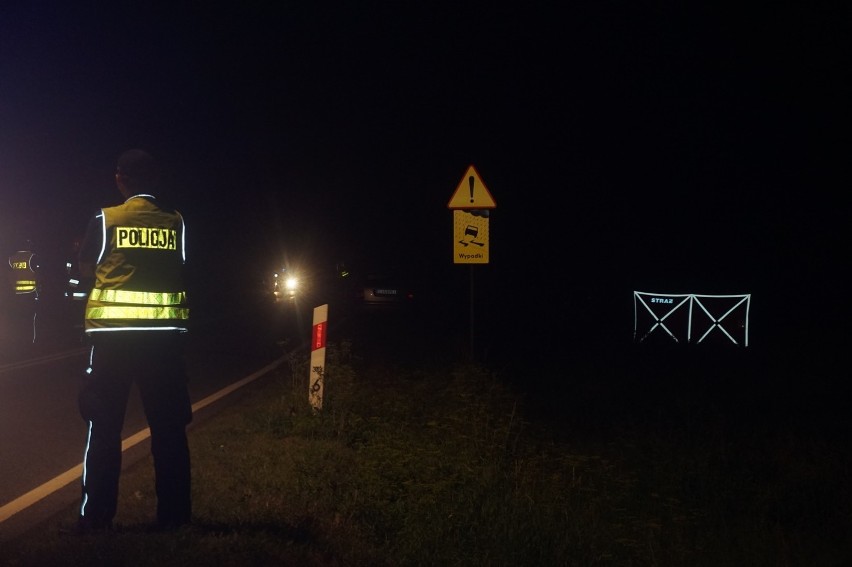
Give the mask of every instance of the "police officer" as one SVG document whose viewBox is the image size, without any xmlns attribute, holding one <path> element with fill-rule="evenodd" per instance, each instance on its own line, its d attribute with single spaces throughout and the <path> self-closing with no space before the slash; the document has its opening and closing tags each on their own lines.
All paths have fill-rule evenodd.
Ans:
<svg viewBox="0 0 852 567">
<path fill-rule="evenodd" d="M 37 264 L 34 260 L 35 254 L 29 250 L 20 250 L 13 254 L 9 258 L 9 264 L 13 271 L 13 284 L 15 293 L 19 295 L 24 294 L 37 294 L 38 284 L 36 273 Z"/>
<path fill-rule="evenodd" d="M 118 159 L 115 181 L 125 200 L 121 205 L 101 209 L 91 219 L 79 253 L 80 271 L 94 279 L 87 303 L 84 320 L 85 332 L 92 346 L 89 365 L 79 396 L 80 413 L 88 424 L 82 480 L 82 497 L 76 531 L 109 530 L 116 512 L 122 449 L 121 433 L 131 384 L 136 382 L 150 430 L 157 500 L 157 524 L 163 528 L 174 528 L 189 523 L 191 514 L 190 483 L 190 457 L 185 429 L 192 419 L 182 345 L 189 314 L 183 276 L 185 257 L 185 225 L 181 214 L 159 202 L 153 193 L 159 181 L 158 165 L 149 153 L 136 149 L 123 153 Z"/>
<path fill-rule="evenodd" d="M 36 342 L 36 324 L 38 309 L 39 294 L 41 286 L 39 276 L 39 264 L 35 254 L 31 249 L 30 243 L 28 240 L 25 247 L 9 256 L 8 263 L 10 268 L 9 279 L 12 295 L 9 310 L 15 323 L 25 326 L 29 331 L 22 334 L 18 328 L 14 329 L 13 336 L 24 338 L 28 343 L 32 344 Z"/>
</svg>

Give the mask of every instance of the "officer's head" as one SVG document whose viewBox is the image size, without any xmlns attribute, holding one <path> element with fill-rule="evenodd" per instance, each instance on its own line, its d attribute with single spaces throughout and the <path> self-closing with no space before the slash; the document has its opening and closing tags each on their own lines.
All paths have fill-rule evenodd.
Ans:
<svg viewBox="0 0 852 567">
<path fill-rule="evenodd" d="M 121 154 L 118 159 L 116 171 L 116 181 L 123 194 L 126 190 L 131 195 L 136 193 L 154 191 L 159 181 L 159 168 L 154 158 L 144 150 L 138 149 L 131 149 Z"/>
</svg>

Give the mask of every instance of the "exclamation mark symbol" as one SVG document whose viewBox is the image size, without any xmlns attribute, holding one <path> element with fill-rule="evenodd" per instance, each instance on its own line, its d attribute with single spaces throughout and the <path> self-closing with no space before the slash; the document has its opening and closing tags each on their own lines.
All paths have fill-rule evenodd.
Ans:
<svg viewBox="0 0 852 567">
<path fill-rule="evenodd" d="M 474 201 L 474 179 L 475 179 L 473 175 L 470 175 L 468 179 L 469 184 L 470 202 L 471 203 L 475 202 Z"/>
</svg>

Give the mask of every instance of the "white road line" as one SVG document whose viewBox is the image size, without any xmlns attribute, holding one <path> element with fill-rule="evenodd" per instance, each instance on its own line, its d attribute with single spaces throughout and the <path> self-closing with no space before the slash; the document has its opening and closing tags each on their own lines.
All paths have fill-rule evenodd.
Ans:
<svg viewBox="0 0 852 567">
<path fill-rule="evenodd" d="M 82 463 L 81 463 L 45 483 L 10 502 L 0 507 L 0 524 L 30 506 L 59 490 L 81 477 L 82 471 Z M 194 413 L 253 381 L 278 367 L 287 357 L 283 356 L 266 366 L 237 382 L 193 404 L 191 409 Z M 146 428 L 122 440 L 122 453 L 146 439 L 150 436 L 150 429 Z"/>
</svg>

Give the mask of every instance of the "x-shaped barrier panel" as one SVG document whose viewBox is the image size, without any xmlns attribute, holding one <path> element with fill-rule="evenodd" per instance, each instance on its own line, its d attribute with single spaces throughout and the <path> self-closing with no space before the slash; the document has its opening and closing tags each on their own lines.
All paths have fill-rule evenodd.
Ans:
<svg viewBox="0 0 852 567">
<path fill-rule="evenodd" d="M 748 347 L 748 322 L 751 294 L 721 295 L 697 294 L 669 294 L 634 291 L 634 341 L 642 343 L 659 337 L 666 342 L 700 343 L 718 340 Z"/>
</svg>

